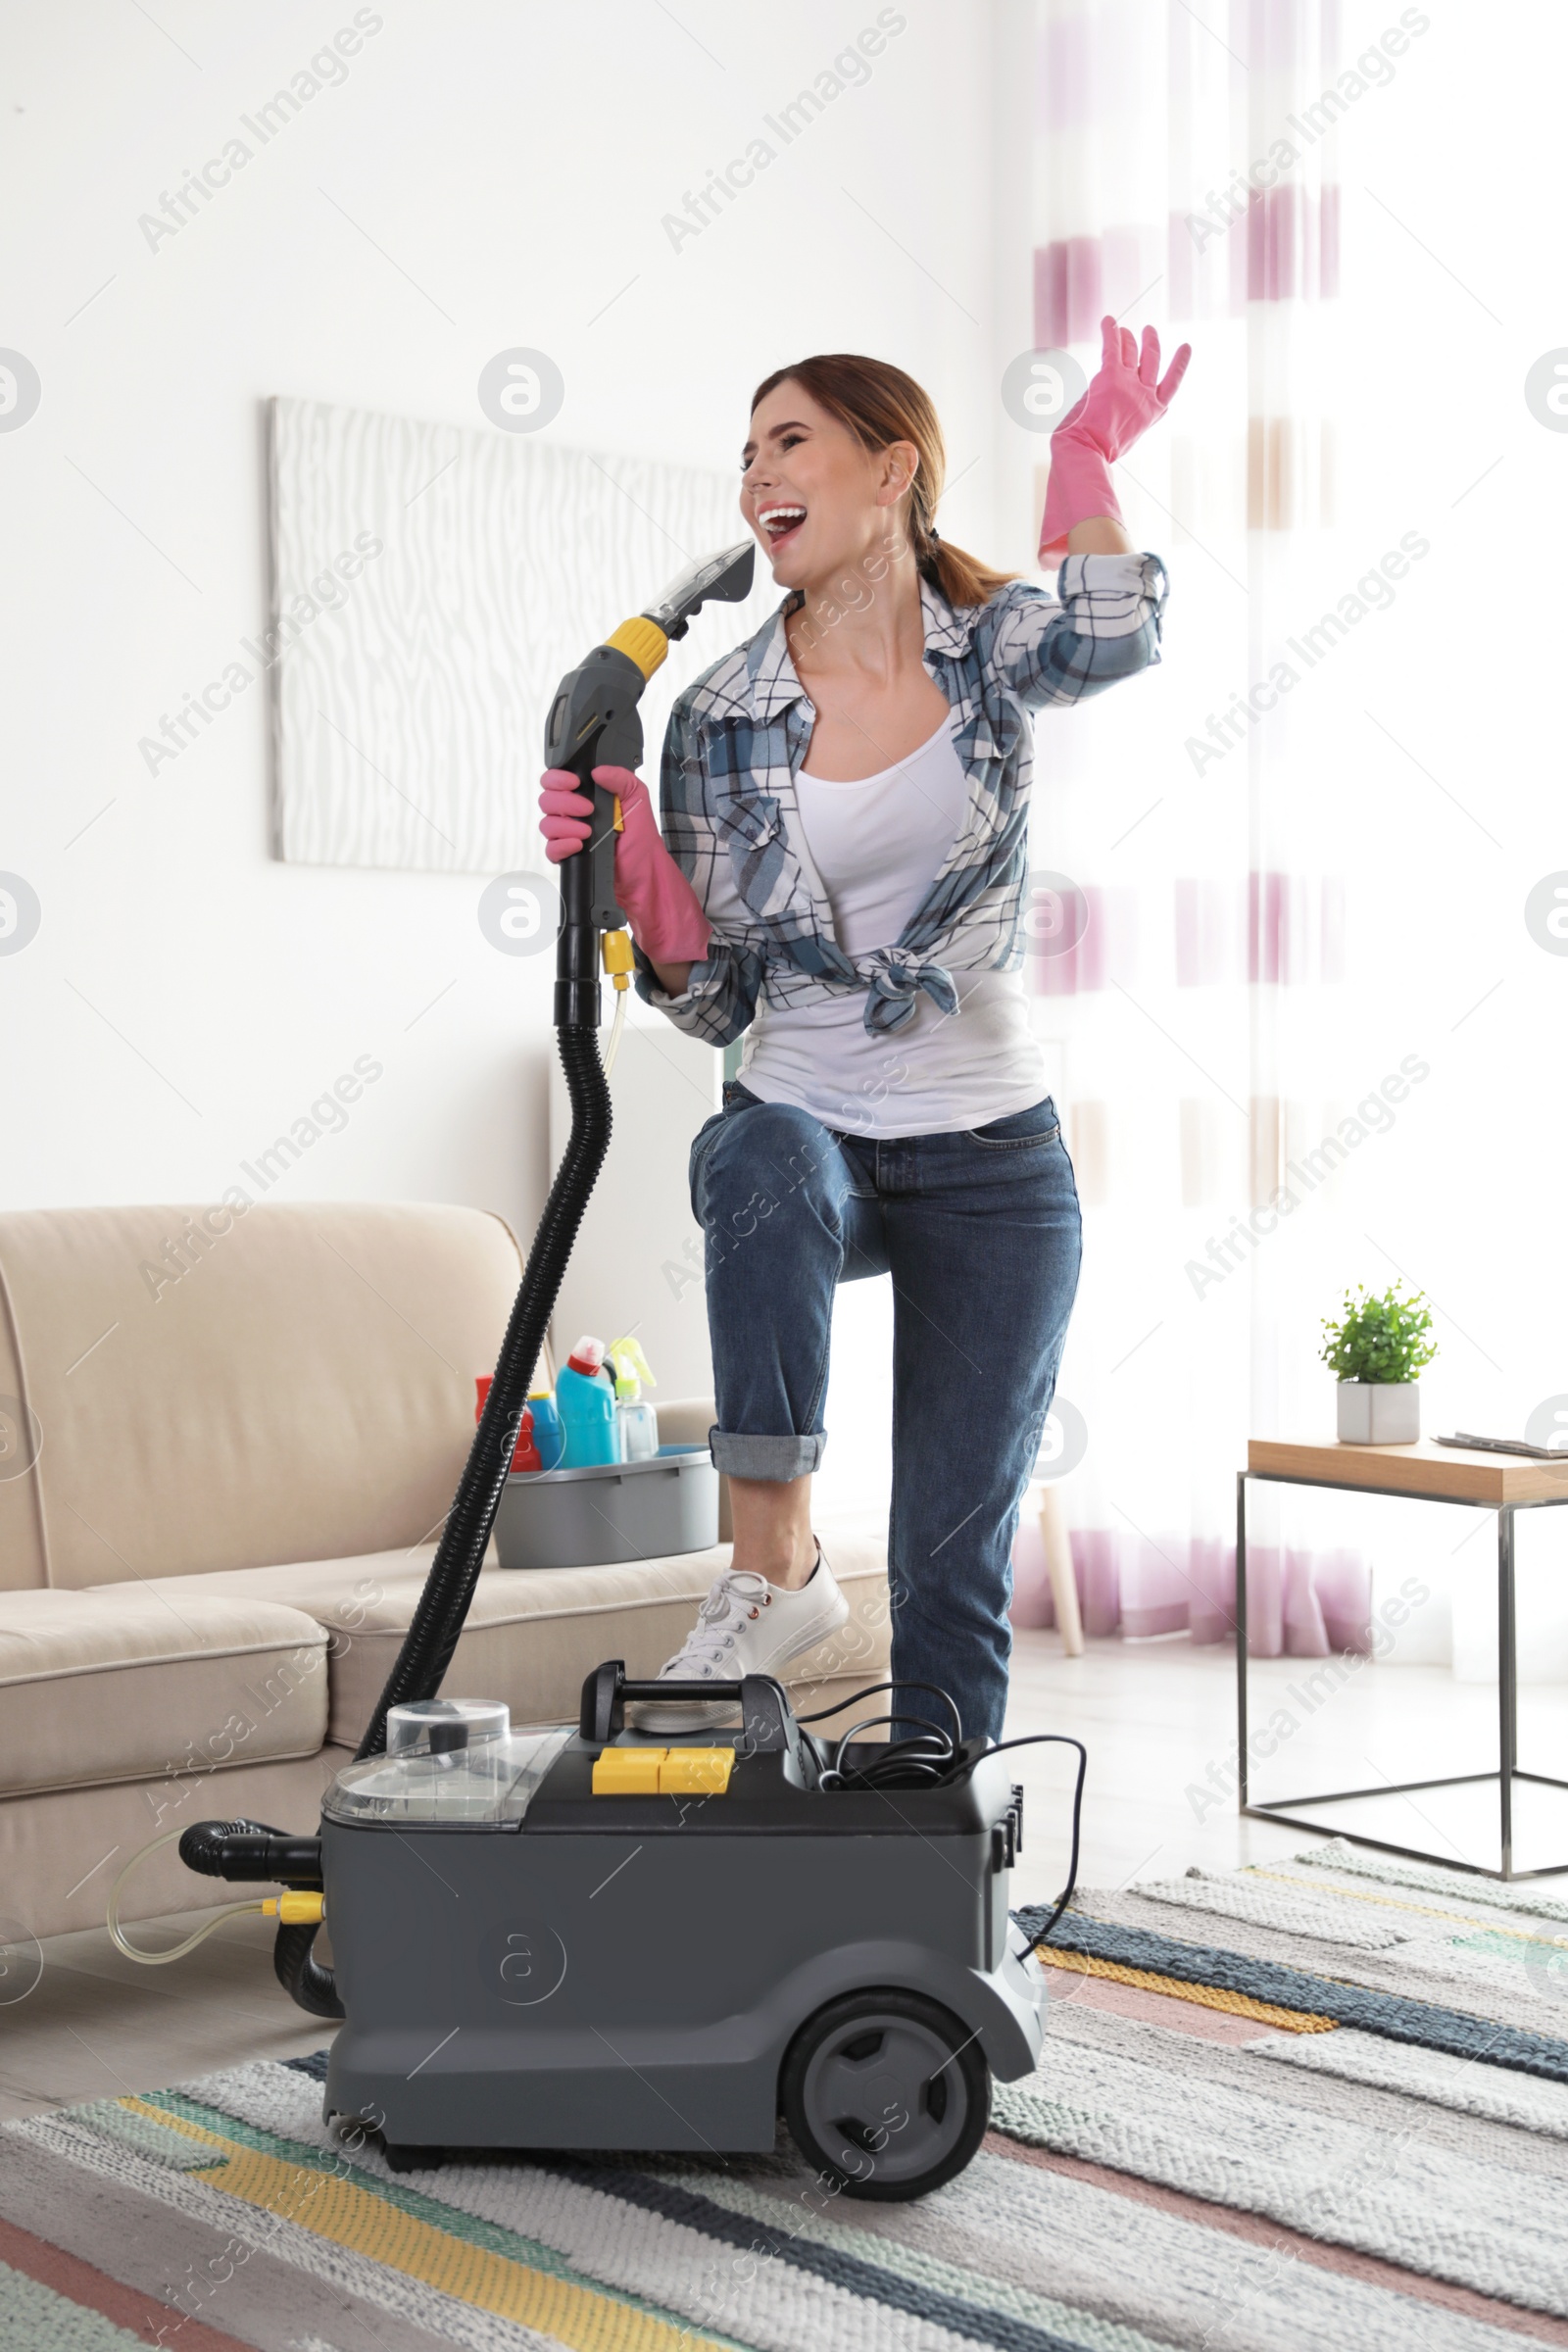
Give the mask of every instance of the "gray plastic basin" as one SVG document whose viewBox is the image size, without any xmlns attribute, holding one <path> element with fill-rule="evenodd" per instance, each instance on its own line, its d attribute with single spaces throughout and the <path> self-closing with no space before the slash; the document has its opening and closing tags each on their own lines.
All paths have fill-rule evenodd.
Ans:
<svg viewBox="0 0 1568 2352">
<path fill-rule="evenodd" d="M 706 1446 L 664 1446 L 650 1460 L 508 1476 L 495 1524 L 495 1539 L 501 1566 L 509 1570 L 536 1570 L 619 1563 L 709 1548 L 718 1542 L 718 1476 Z"/>
</svg>

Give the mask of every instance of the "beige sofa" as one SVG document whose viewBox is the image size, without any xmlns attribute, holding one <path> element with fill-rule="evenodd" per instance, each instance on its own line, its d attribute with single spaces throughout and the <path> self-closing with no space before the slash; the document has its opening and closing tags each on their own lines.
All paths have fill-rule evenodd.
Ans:
<svg viewBox="0 0 1568 2352">
<path fill-rule="evenodd" d="M 498 1217 L 448 1205 L 235 1203 L 231 1206 L 86 1208 L 0 1214 L 0 1941 L 101 1924 L 116 1874 L 148 1841 L 203 1817 L 244 1814 L 301 1832 L 315 1828 L 321 1788 L 353 1749 L 407 1628 L 471 1437 L 475 1374 L 492 1367 L 521 1271 L 516 1240 Z M 616 1566 L 517 1574 L 487 1564 L 445 1688 L 507 1700 L 517 1723 L 574 1717 L 583 1676 L 607 1655 L 647 1676 L 677 1646 L 728 1545 Z M 885 1675 L 888 1643 L 885 1546 L 875 1531 L 846 1526 L 831 1531 L 833 1563 L 853 1605 L 850 1626 L 790 1670 L 800 1705 L 827 1706 Z M 139 1868 L 123 1898 L 127 1920 L 188 1905 L 206 1895 L 168 1845 Z M 711 1404 L 657 1400 L 663 1440 L 706 1438 Z"/>
</svg>

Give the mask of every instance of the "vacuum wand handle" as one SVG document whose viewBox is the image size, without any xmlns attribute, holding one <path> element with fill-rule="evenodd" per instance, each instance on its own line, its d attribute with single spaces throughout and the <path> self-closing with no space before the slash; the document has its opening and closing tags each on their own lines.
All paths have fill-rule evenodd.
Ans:
<svg viewBox="0 0 1568 2352">
<path fill-rule="evenodd" d="M 626 1701 L 675 1699 L 740 1702 L 742 1690 L 741 1680 L 725 1681 L 659 1679 L 647 1681 L 625 1681 L 619 1685 L 619 1695 Z"/>
<path fill-rule="evenodd" d="M 614 796 L 594 784 L 591 771 L 598 754 L 591 748 L 580 751 L 568 764 L 594 806 L 589 840 L 561 861 L 562 926 L 559 935 L 554 1019 L 557 1028 L 576 1026 L 600 1027 L 602 1013 L 597 906 L 602 894 L 599 871 L 608 856 L 612 883 Z"/>
<path fill-rule="evenodd" d="M 607 1660 L 591 1671 L 583 1684 L 578 1732 L 584 1741 L 602 1747 L 618 1737 L 623 1728 L 626 1701 L 674 1699 L 738 1702 L 742 1712 L 744 1737 L 753 1752 L 782 1751 L 800 1753 L 800 1736 L 785 1689 L 771 1676 L 748 1674 L 735 1681 L 626 1680 L 622 1660 Z"/>
</svg>

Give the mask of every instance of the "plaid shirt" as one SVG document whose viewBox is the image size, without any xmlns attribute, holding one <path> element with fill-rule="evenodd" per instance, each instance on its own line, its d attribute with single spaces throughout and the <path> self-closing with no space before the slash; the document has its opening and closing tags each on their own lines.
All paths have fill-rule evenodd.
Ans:
<svg viewBox="0 0 1568 2352">
<path fill-rule="evenodd" d="M 1059 568 L 1056 595 L 1023 581 L 1006 584 L 984 607 L 956 609 L 922 580 L 926 666 L 956 715 L 954 743 L 969 779 L 965 818 L 951 850 L 896 944 L 852 957 L 836 942 L 829 899 L 811 863 L 800 822 L 795 781 L 816 718 L 788 653 L 783 604 L 757 634 L 707 670 L 673 706 L 661 771 L 663 836 L 714 927 L 706 959 L 693 965 L 685 994 L 670 997 L 638 952 L 637 990 L 682 1029 L 721 1048 L 745 1032 L 759 1007 L 795 1005 L 830 994 L 864 991 L 867 1031 L 895 1031 L 912 1017 L 921 989 L 948 1014 L 958 1010 L 954 969 L 1012 969 L 1022 960 L 1021 905 L 1027 873 L 1033 710 L 1073 704 L 1156 662 L 1167 580 L 1155 556 L 1070 555 Z"/>
</svg>

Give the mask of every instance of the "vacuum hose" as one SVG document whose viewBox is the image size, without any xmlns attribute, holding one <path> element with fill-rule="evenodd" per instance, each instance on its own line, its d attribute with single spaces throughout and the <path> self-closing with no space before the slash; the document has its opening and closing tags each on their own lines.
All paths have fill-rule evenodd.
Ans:
<svg viewBox="0 0 1568 2352">
<path fill-rule="evenodd" d="M 322 2019 L 341 2020 L 345 2013 L 332 1969 L 315 1959 L 313 1947 L 318 1929 L 313 1925 L 282 1925 L 276 1932 L 273 1950 L 274 1974 L 283 1988 L 300 2008 Z"/>
<path fill-rule="evenodd" d="M 527 1392 L 586 1206 L 608 1150 L 612 1126 L 611 1102 L 594 1028 L 573 1026 L 558 1031 L 559 1051 L 573 1112 L 570 1136 L 535 1237 L 472 1448 L 407 1637 L 357 1751 L 362 1759 L 383 1749 L 389 1708 L 438 1692 L 467 1612 L 505 1485 Z"/>
</svg>

